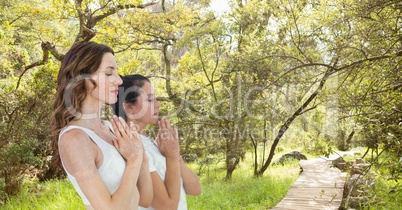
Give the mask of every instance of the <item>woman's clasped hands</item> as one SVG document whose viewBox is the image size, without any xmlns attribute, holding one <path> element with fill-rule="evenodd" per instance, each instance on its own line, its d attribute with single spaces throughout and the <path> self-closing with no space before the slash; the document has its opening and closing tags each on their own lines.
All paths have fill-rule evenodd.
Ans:
<svg viewBox="0 0 402 210">
<path fill-rule="evenodd" d="M 157 138 L 157 142 L 160 152 L 167 158 L 179 158 L 180 156 L 180 151 L 178 138 L 178 134 L 177 127 L 173 126 L 173 128 L 170 124 L 169 121 L 165 119 L 162 119 L 158 121 L 159 131 Z"/>
<path fill-rule="evenodd" d="M 122 117 L 113 116 L 111 123 L 114 131 L 115 137 L 113 140 L 113 144 L 118 151 L 128 163 L 132 161 L 142 161 L 144 152 L 143 145 L 138 135 L 135 125 L 131 121 L 129 126 Z"/>
</svg>

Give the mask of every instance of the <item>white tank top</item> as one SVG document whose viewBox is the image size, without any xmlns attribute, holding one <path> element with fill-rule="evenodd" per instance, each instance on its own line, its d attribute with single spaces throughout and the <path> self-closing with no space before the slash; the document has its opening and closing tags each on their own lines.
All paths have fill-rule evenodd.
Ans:
<svg viewBox="0 0 402 210">
<path fill-rule="evenodd" d="M 142 141 L 146 155 L 147 155 L 149 163 L 149 168 L 150 172 L 154 172 L 156 171 L 162 180 L 165 181 L 166 173 L 167 170 L 166 159 L 161 153 L 157 145 L 156 141 L 146 136 L 139 134 L 141 135 L 139 135 Z M 181 187 L 179 203 L 177 210 L 188 210 L 187 206 L 186 195 L 182 179 L 181 180 Z M 152 207 L 146 208 L 139 206 L 138 209 L 141 210 L 153 210 L 154 208 Z"/>
<path fill-rule="evenodd" d="M 62 135 L 66 132 L 73 129 L 79 129 L 85 132 L 97 145 L 101 149 L 103 156 L 103 161 L 101 165 L 98 169 L 98 173 L 112 195 L 117 190 L 120 185 L 121 180 L 124 172 L 126 164 L 123 158 L 114 146 L 108 143 L 102 139 L 96 134 L 92 131 L 86 128 L 78 126 L 66 126 L 59 134 L 59 140 Z M 85 205 L 91 205 L 90 203 L 80 188 L 74 176 L 69 173 L 64 166 L 62 159 L 61 161 L 70 181 L 79 195 L 82 199 Z M 113 131 L 111 124 L 107 121 L 103 122 Z"/>
</svg>

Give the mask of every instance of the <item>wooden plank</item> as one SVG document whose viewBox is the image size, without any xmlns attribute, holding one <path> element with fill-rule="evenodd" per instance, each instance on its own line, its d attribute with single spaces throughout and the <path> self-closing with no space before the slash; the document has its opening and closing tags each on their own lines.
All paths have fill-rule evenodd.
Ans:
<svg viewBox="0 0 402 210">
<path fill-rule="evenodd" d="M 300 165 L 303 171 L 290 189 L 285 197 L 277 206 L 271 209 L 278 210 L 283 210 L 281 209 L 291 210 L 295 209 L 300 210 L 313 210 L 317 209 L 324 210 L 334 210 L 339 208 L 342 200 L 343 188 L 345 181 L 346 174 L 341 172 L 340 170 L 331 166 L 331 160 L 337 157 L 333 156 L 330 158 L 320 158 L 300 161 Z"/>
</svg>

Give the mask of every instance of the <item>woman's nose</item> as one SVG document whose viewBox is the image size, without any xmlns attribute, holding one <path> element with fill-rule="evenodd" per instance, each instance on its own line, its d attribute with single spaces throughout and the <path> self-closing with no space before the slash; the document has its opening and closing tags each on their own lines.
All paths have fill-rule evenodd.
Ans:
<svg viewBox="0 0 402 210">
<path fill-rule="evenodd" d="M 123 82 L 121 76 L 117 74 L 116 79 L 116 81 L 115 81 L 118 86 L 122 84 Z"/>
</svg>

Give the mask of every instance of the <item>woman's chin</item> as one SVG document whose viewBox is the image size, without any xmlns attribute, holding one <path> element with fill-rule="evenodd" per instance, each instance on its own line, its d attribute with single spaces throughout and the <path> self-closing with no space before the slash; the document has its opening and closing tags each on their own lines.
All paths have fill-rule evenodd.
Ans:
<svg viewBox="0 0 402 210">
<path fill-rule="evenodd" d="M 107 101 L 105 101 L 106 104 L 111 105 L 116 103 L 117 102 L 117 98 L 112 98 Z"/>
<path fill-rule="evenodd" d="M 157 117 L 156 119 L 152 119 L 151 124 L 155 125 L 156 124 L 158 123 L 159 119 Z"/>
</svg>

